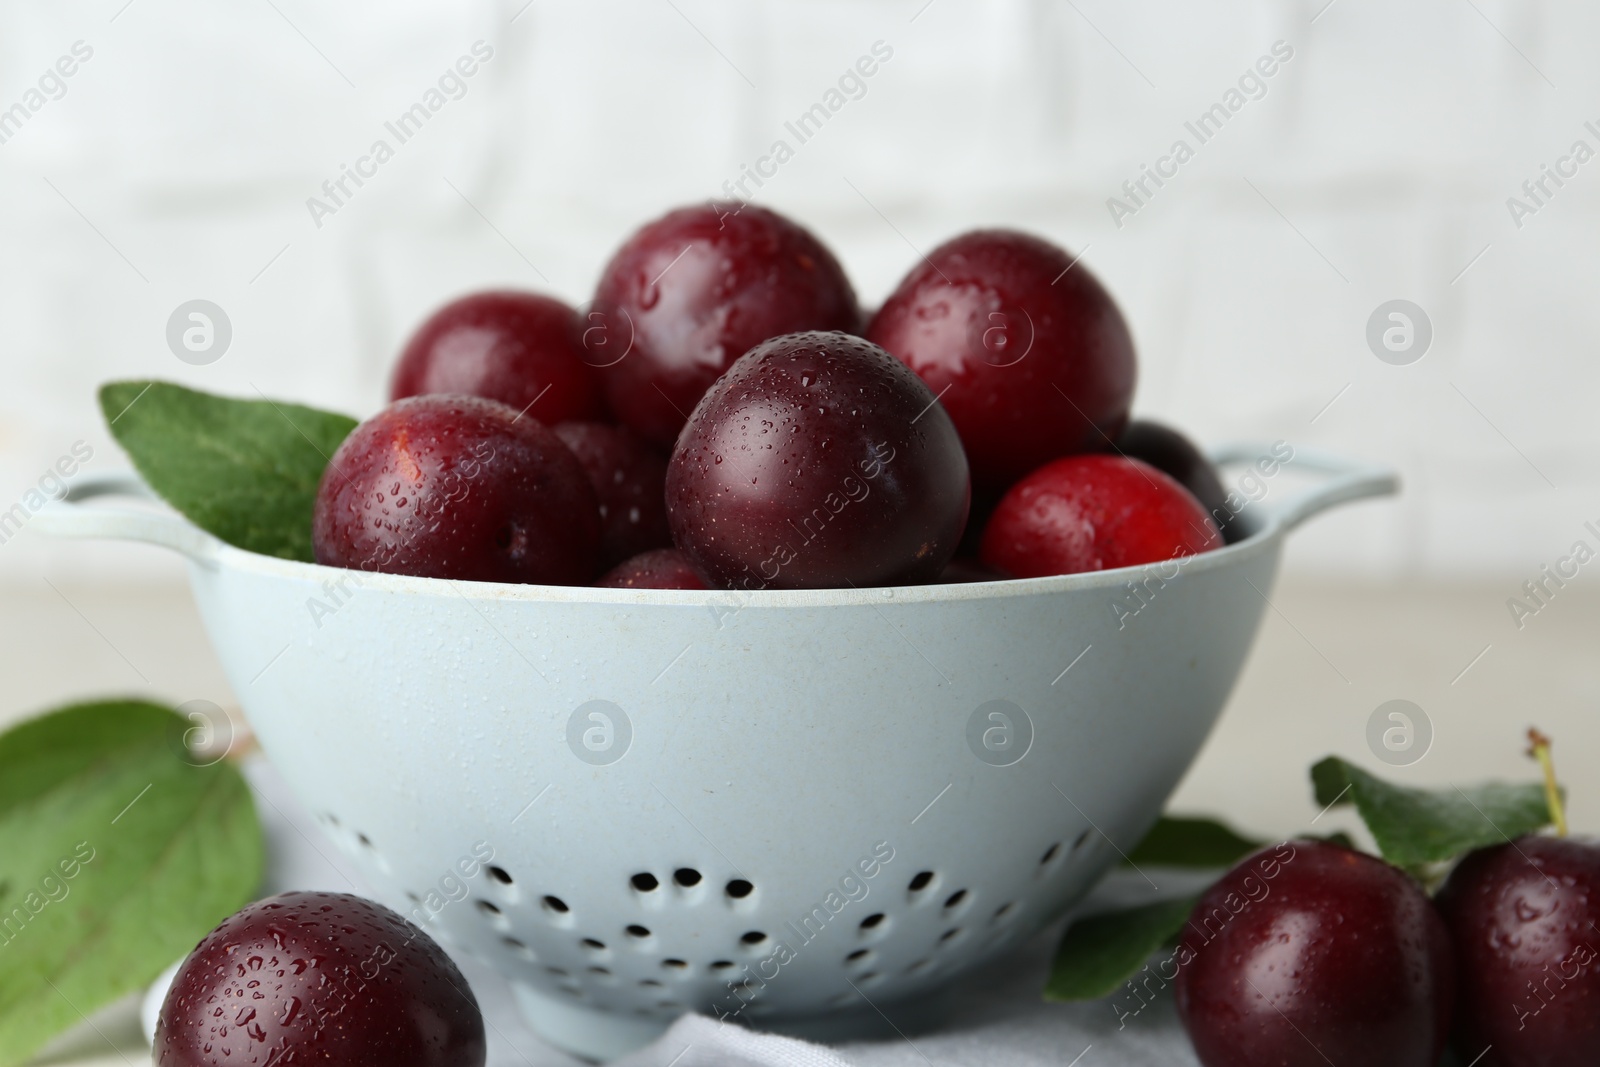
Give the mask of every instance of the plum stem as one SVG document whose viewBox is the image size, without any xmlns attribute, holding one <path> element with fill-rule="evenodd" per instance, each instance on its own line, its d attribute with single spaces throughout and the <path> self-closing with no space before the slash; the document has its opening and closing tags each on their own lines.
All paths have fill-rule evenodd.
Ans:
<svg viewBox="0 0 1600 1067">
<path fill-rule="evenodd" d="M 1551 739 L 1535 728 L 1529 728 L 1528 735 L 1530 746 L 1527 754 L 1538 760 L 1543 771 L 1547 806 L 1558 836 L 1566 837 L 1568 832 L 1563 803 L 1555 773 L 1551 753 Z"/>
</svg>

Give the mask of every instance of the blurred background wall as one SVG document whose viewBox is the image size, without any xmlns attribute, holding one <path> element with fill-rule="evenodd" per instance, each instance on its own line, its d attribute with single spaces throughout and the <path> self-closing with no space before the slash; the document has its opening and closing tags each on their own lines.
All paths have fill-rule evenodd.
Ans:
<svg viewBox="0 0 1600 1067">
<path fill-rule="evenodd" d="M 872 307 L 924 250 L 969 227 L 1026 226 L 1078 251 L 1123 304 L 1141 349 L 1137 411 L 1175 421 L 1205 443 L 1276 438 L 1397 464 L 1407 480 L 1401 499 L 1343 511 L 1308 528 L 1295 542 L 1290 568 L 1341 577 L 1495 580 L 1511 595 L 1600 518 L 1600 425 L 1594 417 L 1599 162 L 1575 161 L 1574 141 L 1600 150 L 1595 6 L 1551 0 L 1295 0 L 1201 4 L 1096 0 L 661 0 L 410 2 L 102 0 L 0 7 L 0 180 L 0 511 L 81 440 L 94 449 L 87 471 L 123 466 L 94 406 L 94 386 L 109 377 L 157 376 L 220 392 L 288 397 L 365 416 L 382 404 L 389 363 L 407 332 L 438 302 L 476 286 L 525 286 L 584 302 L 608 254 L 632 227 L 674 205 L 715 197 L 783 139 L 795 153 L 752 195 L 808 224 L 834 246 Z M 58 576 L 138 584 L 174 578 L 175 562 L 145 548 L 62 546 L 22 537 L 0 546 L 0 585 Z M 168 349 L 167 320 L 180 303 L 213 300 L 231 320 L 232 345 L 217 363 L 191 367 Z M 1369 317 L 1392 299 L 1414 301 L 1432 326 L 1426 354 L 1403 366 L 1380 361 L 1367 341 Z M 830 98 L 843 103 L 803 145 L 784 124 Z M 440 105 L 403 144 L 387 127 L 416 103 Z M 875 48 L 891 55 L 860 83 L 839 78 Z M 323 188 L 350 167 L 369 173 L 335 202 Z M 1188 126 L 1219 103 L 1225 113 L 1198 138 Z M 1174 175 L 1131 190 L 1148 167 Z M 1181 138 L 1193 157 L 1162 163 Z M 393 157 L 362 163 L 382 138 Z"/>
</svg>

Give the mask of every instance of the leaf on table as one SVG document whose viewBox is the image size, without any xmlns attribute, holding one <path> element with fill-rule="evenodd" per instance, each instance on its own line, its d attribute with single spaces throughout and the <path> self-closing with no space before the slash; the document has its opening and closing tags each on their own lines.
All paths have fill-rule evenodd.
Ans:
<svg viewBox="0 0 1600 1067">
<path fill-rule="evenodd" d="M 1195 868 L 1229 867 L 1245 856 L 1264 846 L 1265 842 L 1248 839 L 1220 821 L 1201 817 L 1163 816 L 1127 857 L 1125 863 L 1130 866 L 1161 866 Z"/>
<path fill-rule="evenodd" d="M 159 381 L 110 382 L 100 389 L 100 403 L 111 432 L 152 490 L 196 525 L 237 548 L 288 559 L 313 562 L 311 532 L 313 508 L 320 479 L 337 447 L 357 424 L 353 418 L 280 401 L 226 398 Z"/>
<path fill-rule="evenodd" d="M 1044 992 L 1045 1000 L 1062 1001 L 1097 999 L 1115 992 L 1145 965 L 1152 953 L 1174 941 L 1197 903 L 1198 896 L 1154 903 L 1123 910 L 1098 913 L 1074 921 L 1065 932 L 1054 959 Z"/>
<path fill-rule="evenodd" d="M 262 838 L 247 784 L 229 762 L 196 767 L 181 742 L 191 723 L 166 707 L 135 701 L 75 704 L 0 733 L 0 1067 L 20 1064 L 51 1037 L 117 998 L 148 985 L 164 968 L 187 953 L 215 925 L 249 900 L 259 886 L 263 865 Z"/>
<path fill-rule="evenodd" d="M 1496 782 L 1472 787 L 1429 790 L 1404 787 L 1388 783 L 1338 757 L 1329 757 L 1314 765 L 1311 772 L 1316 801 L 1325 807 L 1353 804 L 1374 838 L 1384 859 L 1409 870 L 1447 861 L 1473 849 L 1498 844 L 1549 825 L 1551 818 L 1542 784 L 1510 785 Z"/>
</svg>

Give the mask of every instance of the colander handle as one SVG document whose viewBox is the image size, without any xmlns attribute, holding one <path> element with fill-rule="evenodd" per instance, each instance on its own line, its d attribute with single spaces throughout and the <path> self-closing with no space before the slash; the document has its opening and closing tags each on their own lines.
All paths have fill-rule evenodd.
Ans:
<svg viewBox="0 0 1600 1067">
<path fill-rule="evenodd" d="M 65 495 L 49 503 L 32 517 L 31 525 L 43 533 L 59 537 L 141 541 L 173 549 L 197 562 L 205 563 L 213 559 L 221 542 L 177 515 L 158 511 L 120 507 L 88 507 L 83 503 L 96 497 L 111 496 L 136 497 L 147 501 L 157 499 L 133 472 L 114 472 L 81 479 L 70 485 Z"/>
<path fill-rule="evenodd" d="M 1282 503 L 1271 507 L 1285 529 L 1293 529 L 1320 512 L 1344 503 L 1372 497 L 1394 495 L 1401 485 L 1398 473 L 1391 468 L 1352 460 L 1312 448 L 1294 447 L 1291 459 L 1278 460 L 1282 465 L 1317 474 L 1328 475 L 1326 481 L 1290 496 Z M 1282 445 L 1280 441 L 1276 446 L 1257 444 L 1224 446 L 1211 452 L 1212 462 L 1220 467 L 1239 463 L 1252 464 L 1265 457 L 1278 457 Z"/>
</svg>

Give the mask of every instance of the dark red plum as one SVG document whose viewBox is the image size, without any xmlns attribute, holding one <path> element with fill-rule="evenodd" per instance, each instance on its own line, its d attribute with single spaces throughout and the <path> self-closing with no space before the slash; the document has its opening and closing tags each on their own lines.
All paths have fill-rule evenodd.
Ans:
<svg viewBox="0 0 1600 1067">
<path fill-rule="evenodd" d="M 921 583 L 936 579 L 953 554 L 965 523 L 969 500 L 968 472 L 958 435 L 930 390 L 903 365 L 872 344 L 848 334 L 811 332 L 772 339 L 747 353 L 701 398 L 668 464 L 667 511 L 675 542 L 715 586 L 754 589 L 831 588 Z"/>
<path fill-rule="evenodd" d="M 561 301 L 532 293 L 513 291 L 487 291 L 460 298 L 435 311 L 408 340 L 396 366 L 391 387 L 391 400 L 426 394 L 466 394 L 501 401 L 548 424 L 566 420 L 597 420 L 606 417 L 602 387 L 597 370 L 586 364 L 580 321 L 575 310 Z"/>
<path fill-rule="evenodd" d="M 1374 857 L 1329 843 L 1296 840 L 1249 856 L 1202 896 L 1182 934 L 1174 956 L 1176 1009 L 1204 1067 L 1327 1067 L 1328 1063 L 1366 1067 L 1435 1067 L 1444 1049 L 1453 995 L 1452 953 L 1444 921 L 1412 877 Z"/>
<path fill-rule="evenodd" d="M 391 910 L 353 895 L 322 892 L 292 892 L 250 904 L 209 933 L 181 964 L 159 1013 L 154 1050 L 156 1067 L 269 1067 L 280 1064 L 337 1064 L 341 1067 L 482 1067 L 486 1058 L 485 1029 L 478 1004 L 458 967 L 427 934 Z"/>
<path fill-rule="evenodd" d="M 610 566 L 649 550 L 671 545 L 671 536 L 667 525 L 664 494 L 666 458 L 622 427 L 607 424 L 574 422 L 555 425 L 554 431 L 568 447 L 586 470 L 599 501 L 603 566 Z"/>
<path fill-rule="evenodd" d="M 982 230 L 964 234 L 937 248 L 907 276 L 876 314 L 865 335 L 913 368 L 940 397 L 964 440 L 977 492 L 1003 492 L 1021 476 L 1058 457 L 1079 452 L 1108 450 L 1126 423 L 1136 377 L 1134 346 L 1124 319 L 1109 294 L 1084 265 L 1053 244 L 1026 234 L 1005 230 Z"/>
<path fill-rule="evenodd" d="M 857 330 L 860 317 L 854 291 L 834 255 L 808 231 L 773 211 L 747 204 L 715 203 L 678 209 L 640 229 L 627 240 L 603 271 L 590 315 L 591 360 L 604 363 L 606 393 L 615 416 L 647 442 L 669 449 L 700 396 L 733 362 L 758 343 L 779 335 L 808 330 Z"/>
<path fill-rule="evenodd" d="M 1476 1059 L 1479 1067 L 1589 1067 L 1600 1062 L 1600 849 L 1593 842 L 1527 835 L 1513 842 L 1474 852 L 1457 865 L 1438 894 L 1438 902 L 1449 927 L 1461 968 L 1454 1048 L 1464 1064 Z"/>
<path fill-rule="evenodd" d="M 317 562 L 331 566 L 424 577 L 482 581 L 572 585 L 589 583 L 599 569 L 600 523 L 597 498 L 583 467 L 561 439 L 538 421 L 496 401 L 464 396 L 430 395 L 400 400 L 356 428 L 335 453 L 320 483 L 313 519 L 313 544 Z"/>
<path fill-rule="evenodd" d="M 601 577 L 595 584 L 601 587 L 618 588 L 701 590 L 709 588 L 704 578 L 700 575 L 686 555 L 677 549 L 667 548 L 645 552 L 623 562 Z"/>
<path fill-rule="evenodd" d="M 1005 580 L 1008 576 L 984 564 L 978 559 L 957 556 L 950 562 L 936 580 L 940 584 L 967 584 Z"/>
</svg>

